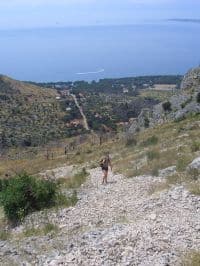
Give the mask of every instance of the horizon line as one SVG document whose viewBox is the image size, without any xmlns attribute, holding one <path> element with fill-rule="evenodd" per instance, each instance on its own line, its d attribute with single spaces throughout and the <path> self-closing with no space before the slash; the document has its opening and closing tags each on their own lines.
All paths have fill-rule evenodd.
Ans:
<svg viewBox="0 0 200 266">
<path fill-rule="evenodd" d="M 53 25 L 40 26 L 20 27 L 16 27 L 0 28 L 0 31 L 14 31 L 39 30 L 56 29 L 75 28 L 84 28 L 103 27 L 121 27 L 138 25 L 147 24 L 155 24 L 161 22 L 176 22 L 195 23 L 200 23 L 200 18 L 189 18 L 185 17 L 181 18 L 177 17 L 178 18 L 174 17 L 175 18 L 169 18 L 147 19 L 139 20 L 129 23 L 106 23 L 90 24 L 86 24 L 78 25 L 80 24 L 61 25 L 57 24 Z"/>
<path fill-rule="evenodd" d="M 133 26 L 137 25 L 150 24 L 148 25 L 164 22 L 177 21 L 194 22 L 200 22 L 200 19 L 184 18 L 165 18 L 161 19 L 152 19 L 140 20 L 130 23 L 119 23 L 103 24 L 93 24 L 73 25 L 54 25 L 40 26 L 20 27 L 14 27 L 4 28 L 0 28 L 0 31 L 17 31 L 38 30 L 59 29 L 72 28 L 85 28 L 104 27 L 120 27 Z"/>
</svg>

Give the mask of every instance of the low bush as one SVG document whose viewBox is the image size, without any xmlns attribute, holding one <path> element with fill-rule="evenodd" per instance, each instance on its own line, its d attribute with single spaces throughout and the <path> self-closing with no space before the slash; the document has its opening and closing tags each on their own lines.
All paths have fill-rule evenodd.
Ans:
<svg viewBox="0 0 200 266">
<path fill-rule="evenodd" d="M 156 167 L 154 167 L 151 172 L 151 175 L 154 176 L 158 176 L 159 174 L 159 169 Z"/>
<path fill-rule="evenodd" d="M 148 150 L 147 155 L 148 160 L 153 161 L 151 160 L 158 159 L 160 158 L 160 153 L 158 151 L 152 150 L 153 151 L 149 151 Z"/>
<path fill-rule="evenodd" d="M 45 225 L 43 229 L 44 234 L 46 235 L 51 232 L 56 232 L 60 229 L 57 227 L 59 226 L 49 223 Z"/>
<path fill-rule="evenodd" d="M 9 181 L 8 179 L 0 179 L 0 192 L 4 190 L 8 185 Z"/>
<path fill-rule="evenodd" d="M 1 203 L 4 209 L 5 214 L 10 221 L 15 222 L 21 221 L 28 213 L 48 207 L 49 207 L 55 204 L 55 201 L 58 187 L 56 183 L 46 180 L 42 180 L 24 173 L 13 178 L 9 180 L 8 184 L 4 188 L 1 192 Z"/>
<path fill-rule="evenodd" d="M 177 160 L 176 166 L 178 171 L 184 171 L 190 162 L 190 158 L 189 158 L 185 156 L 184 158 L 184 156 L 180 158 Z"/>
<path fill-rule="evenodd" d="M 148 118 L 146 116 L 144 119 L 144 126 L 145 128 L 149 128 L 150 122 Z"/>
<path fill-rule="evenodd" d="M 38 236 L 46 235 L 50 233 L 57 233 L 59 230 L 58 226 L 55 225 L 51 223 L 47 223 L 44 227 L 40 228 L 34 228 L 36 227 L 30 228 L 28 229 L 23 232 L 23 233 L 25 237 Z"/>
<path fill-rule="evenodd" d="M 167 101 L 163 103 L 162 106 L 164 111 L 171 111 L 171 103 L 168 101 Z"/>
<path fill-rule="evenodd" d="M 135 146 L 137 145 L 137 140 L 133 137 L 129 137 L 126 141 L 125 145 L 126 147 Z"/>
<path fill-rule="evenodd" d="M 198 141 L 194 142 L 193 142 L 191 146 L 191 151 L 194 152 L 199 151 L 200 149 L 200 142 L 196 142 Z"/>
<path fill-rule="evenodd" d="M 158 142 L 158 138 L 154 135 L 150 137 L 143 142 L 142 141 L 142 146 L 156 145 Z"/>
</svg>

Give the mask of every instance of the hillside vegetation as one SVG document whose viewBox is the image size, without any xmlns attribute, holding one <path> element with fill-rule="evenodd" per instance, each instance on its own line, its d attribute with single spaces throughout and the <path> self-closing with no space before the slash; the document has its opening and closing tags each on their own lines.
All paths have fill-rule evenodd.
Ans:
<svg viewBox="0 0 200 266">
<path fill-rule="evenodd" d="M 0 148 L 6 148 L 14 146 L 39 146 L 46 143 L 51 140 L 63 138 L 71 135 L 71 131 L 74 128 L 68 128 L 66 127 L 64 118 L 66 113 L 61 104 L 56 98 L 58 95 L 57 91 L 52 89 L 46 89 L 33 85 L 13 80 L 4 76 L 0 76 Z M 76 127 L 74 134 L 80 133 Z"/>
</svg>

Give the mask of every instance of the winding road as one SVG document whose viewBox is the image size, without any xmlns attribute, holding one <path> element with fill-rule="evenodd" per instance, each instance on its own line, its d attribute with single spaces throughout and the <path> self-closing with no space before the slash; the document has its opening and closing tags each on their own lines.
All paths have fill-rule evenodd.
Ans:
<svg viewBox="0 0 200 266">
<path fill-rule="evenodd" d="M 89 131 L 90 129 L 88 124 L 87 119 L 85 115 L 81 106 L 79 105 L 76 95 L 72 94 L 70 94 L 73 98 L 76 105 L 80 112 L 83 119 L 83 124 L 85 129 Z"/>
</svg>

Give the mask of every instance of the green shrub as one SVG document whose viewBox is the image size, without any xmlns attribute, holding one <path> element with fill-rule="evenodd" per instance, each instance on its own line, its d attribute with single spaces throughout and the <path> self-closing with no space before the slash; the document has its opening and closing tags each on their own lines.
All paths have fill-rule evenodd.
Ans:
<svg viewBox="0 0 200 266">
<path fill-rule="evenodd" d="M 148 118 L 146 116 L 144 119 L 144 126 L 145 128 L 149 128 L 150 122 Z"/>
<path fill-rule="evenodd" d="M 5 189 L 8 185 L 9 181 L 8 179 L 0 179 L 0 192 Z"/>
<path fill-rule="evenodd" d="M 158 142 L 158 138 L 154 135 L 148 138 L 148 139 L 143 142 L 142 141 L 142 146 L 156 145 Z"/>
<path fill-rule="evenodd" d="M 158 167 L 154 167 L 151 171 L 151 175 L 154 176 L 158 176 L 159 175 L 159 171 Z"/>
<path fill-rule="evenodd" d="M 57 228 L 59 227 L 53 224 L 49 223 L 45 225 L 43 229 L 44 235 L 46 235 L 51 232 L 57 232 L 59 228 Z"/>
<path fill-rule="evenodd" d="M 181 104 L 181 108 L 184 109 L 186 105 L 186 103 L 185 102 Z"/>
<path fill-rule="evenodd" d="M 147 155 L 148 160 L 153 161 L 151 160 L 158 159 L 160 158 L 160 155 L 158 151 L 151 150 L 153 151 L 149 151 L 148 150 Z"/>
<path fill-rule="evenodd" d="M 41 210 L 43 208 L 49 207 L 55 204 L 55 200 L 58 186 L 55 182 L 45 180 L 37 179 L 36 177 L 30 176 L 25 173 L 13 178 L 9 180 L 8 185 L 2 190 L 1 195 L 1 202 L 3 206 L 5 214 L 9 220 L 13 222 L 17 222 L 21 220 L 29 213 L 37 210 Z"/>
<path fill-rule="evenodd" d="M 191 146 L 191 151 L 194 152 L 199 151 L 200 149 L 200 142 L 196 142 L 198 141 L 194 142 L 193 142 Z"/>
<path fill-rule="evenodd" d="M 184 157 L 182 157 L 178 159 L 177 162 L 176 166 L 178 171 L 184 171 L 187 166 L 190 162 L 190 158 Z"/>
<path fill-rule="evenodd" d="M 164 111 L 171 111 L 171 104 L 168 100 L 166 103 L 165 101 L 162 105 Z"/>
<path fill-rule="evenodd" d="M 23 233 L 25 237 L 38 236 L 46 235 L 50 233 L 57 233 L 59 230 L 58 226 L 55 225 L 50 223 L 47 223 L 44 227 L 40 228 L 36 228 L 34 227 L 28 229 L 23 232 Z"/>
<path fill-rule="evenodd" d="M 42 235 L 42 230 L 40 228 L 36 228 L 32 227 L 34 228 L 30 228 L 24 231 L 23 233 L 25 237 L 37 236 Z"/>
<path fill-rule="evenodd" d="M 137 144 L 137 140 L 133 137 L 129 137 L 126 141 L 125 146 L 127 147 L 132 146 L 136 146 Z"/>
</svg>

